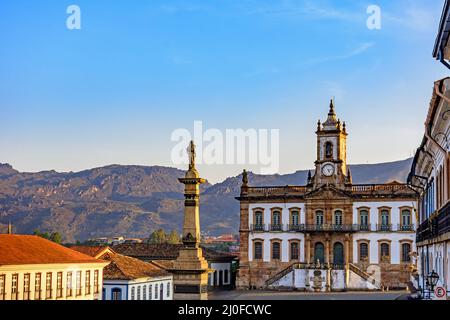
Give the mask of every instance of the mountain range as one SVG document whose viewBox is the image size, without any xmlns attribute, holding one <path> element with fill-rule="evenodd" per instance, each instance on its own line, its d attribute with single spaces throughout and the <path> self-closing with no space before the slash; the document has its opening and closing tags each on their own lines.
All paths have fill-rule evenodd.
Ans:
<svg viewBox="0 0 450 320">
<path fill-rule="evenodd" d="M 124 236 L 131 237 L 148 237 L 153 230 L 161 228 L 168 230 L 181 229 L 183 218 L 183 185 L 177 181 L 186 172 L 174 168 L 154 166 L 113 165 L 77 172 L 65 172 L 47 171 L 35 173 L 18 172 L 10 164 L 0 164 L 0 232 L 4 231 L 10 221 L 13 225 L 15 233 L 29 234 L 38 229 L 42 232 L 60 232 L 63 236 L 63 240 L 68 242 L 98 237 Z M 202 231 L 214 235 L 225 233 L 238 233 L 239 224 L 239 203 L 234 198 L 240 194 L 241 174 L 216 184 L 205 183 L 201 189 L 201 223 Z M 405 182 L 411 166 L 412 158 L 401 161 L 377 164 L 350 165 L 354 184 L 366 184 L 384 183 L 394 181 Z M 262 186 L 305 185 L 309 170 L 302 170 L 291 174 L 275 175 L 260 175 L 249 173 L 249 185 Z"/>
</svg>

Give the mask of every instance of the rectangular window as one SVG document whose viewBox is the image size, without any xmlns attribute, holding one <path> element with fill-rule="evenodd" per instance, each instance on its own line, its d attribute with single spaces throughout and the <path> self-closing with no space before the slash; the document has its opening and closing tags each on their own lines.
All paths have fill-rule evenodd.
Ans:
<svg viewBox="0 0 450 320">
<path fill-rule="evenodd" d="M 275 260 L 280 260 L 280 248 L 281 244 L 279 242 L 276 242 L 272 243 L 272 259 Z"/>
<path fill-rule="evenodd" d="M 57 275 L 57 291 L 56 296 L 57 298 L 61 298 L 63 297 L 63 293 L 62 282 L 63 274 L 62 272 L 58 272 Z"/>
<path fill-rule="evenodd" d="M 170 297 L 171 292 L 171 288 L 170 283 L 171 282 L 167 283 L 167 287 L 166 294 L 167 297 Z"/>
<path fill-rule="evenodd" d="M 36 273 L 35 276 L 35 300 L 41 300 L 42 286 L 42 277 L 41 273 Z"/>
<path fill-rule="evenodd" d="M 95 270 L 94 273 L 94 293 L 97 294 L 99 293 L 99 270 Z"/>
<path fill-rule="evenodd" d="M 76 294 L 77 296 L 81 296 L 82 295 L 81 278 L 81 271 L 77 271 L 76 276 Z"/>
<path fill-rule="evenodd" d="M 66 295 L 67 297 L 71 297 L 72 295 L 72 272 L 68 272 L 67 275 L 66 291 Z"/>
<path fill-rule="evenodd" d="M 153 295 L 151 294 L 153 294 L 152 289 L 152 288 L 153 287 L 150 283 L 148 291 L 149 295 L 149 300 L 152 300 Z"/>
<path fill-rule="evenodd" d="M 262 255 L 263 251 L 262 242 L 258 242 L 260 241 L 254 243 L 254 259 L 258 260 L 262 259 Z"/>
<path fill-rule="evenodd" d="M 135 287 L 132 287 L 131 290 L 131 300 L 135 300 Z"/>
<path fill-rule="evenodd" d="M 292 242 L 290 246 L 291 254 L 291 260 L 298 260 L 299 258 L 299 244 L 296 242 Z"/>
<path fill-rule="evenodd" d="M 85 294 L 88 295 L 91 293 L 91 286 L 90 271 L 88 271 L 90 270 L 86 271 L 85 276 Z"/>
<path fill-rule="evenodd" d="M 138 286 L 137 289 L 137 300 L 141 300 L 141 286 Z"/>
<path fill-rule="evenodd" d="M 23 291 L 24 289 L 23 296 L 23 300 L 29 300 L 30 298 L 30 274 L 28 273 L 26 274 L 24 274 L 24 280 Z"/>
<path fill-rule="evenodd" d="M 52 273 L 50 272 L 49 271 L 46 275 L 46 299 L 51 299 L 52 297 Z"/>
<path fill-rule="evenodd" d="M 17 300 L 18 298 L 18 279 L 19 275 L 17 274 L 13 274 L 12 276 L 11 293 L 11 300 Z"/>
<path fill-rule="evenodd" d="M 5 300 L 6 292 L 5 294 L 6 277 L 5 275 L 0 275 L 0 300 Z"/>
<path fill-rule="evenodd" d="M 143 300 L 147 300 L 147 287 L 145 284 L 143 287 Z"/>
<path fill-rule="evenodd" d="M 155 286 L 155 295 L 154 296 L 156 301 L 158 299 L 158 295 L 159 287 L 157 283 Z"/>
</svg>

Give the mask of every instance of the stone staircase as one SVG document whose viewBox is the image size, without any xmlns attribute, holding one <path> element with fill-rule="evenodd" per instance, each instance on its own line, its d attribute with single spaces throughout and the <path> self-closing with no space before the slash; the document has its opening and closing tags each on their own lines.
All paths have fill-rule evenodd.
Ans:
<svg viewBox="0 0 450 320">
<path fill-rule="evenodd" d="M 374 277 L 369 274 L 365 272 L 355 265 L 351 263 L 349 265 L 349 269 L 352 273 L 353 272 L 368 282 L 372 284 L 379 289 L 381 289 L 381 285 Z"/>
<path fill-rule="evenodd" d="M 297 269 L 324 269 L 325 267 L 324 265 L 318 266 L 311 264 L 309 265 L 305 263 L 294 263 L 278 272 L 265 281 L 265 286 L 267 289 L 272 288 L 276 288 L 272 285 Z M 348 269 L 343 266 L 338 266 L 330 267 L 334 270 L 346 270 L 346 272 L 351 272 L 355 274 L 363 280 L 369 283 L 374 287 L 381 290 L 381 284 L 371 275 L 361 269 L 355 265 L 350 263 L 348 266 Z M 346 277 L 348 278 L 348 274 Z"/>
<path fill-rule="evenodd" d="M 307 265 L 303 263 L 294 263 L 277 273 L 273 276 L 266 280 L 265 284 L 266 288 L 267 288 L 277 281 L 281 279 L 285 276 L 297 269 L 301 268 L 302 265 L 305 266 Z"/>
</svg>

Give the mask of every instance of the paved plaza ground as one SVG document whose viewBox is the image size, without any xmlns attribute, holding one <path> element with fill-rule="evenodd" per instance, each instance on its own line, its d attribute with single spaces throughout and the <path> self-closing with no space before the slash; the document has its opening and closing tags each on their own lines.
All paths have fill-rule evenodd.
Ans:
<svg viewBox="0 0 450 320">
<path fill-rule="evenodd" d="M 232 290 L 228 291 L 215 291 L 209 295 L 209 300 L 405 300 L 408 295 L 408 291 L 371 292 L 353 292 L 331 293 L 317 293 L 295 292 L 262 291 L 243 291 Z"/>
</svg>

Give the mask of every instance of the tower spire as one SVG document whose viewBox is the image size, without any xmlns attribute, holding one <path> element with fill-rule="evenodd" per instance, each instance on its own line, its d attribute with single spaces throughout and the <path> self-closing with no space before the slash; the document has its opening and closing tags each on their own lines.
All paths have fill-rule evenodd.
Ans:
<svg viewBox="0 0 450 320">
<path fill-rule="evenodd" d="M 8 224 L 8 232 L 7 230 L 8 235 L 12 235 L 12 225 L 10 221 Z"/>
<path fill-rule="evenodd" d="M 334 97 L 330 100 L 329 113 L 328 115 L 331 116 L 335 116 L 336 114 L 335 112 Z"/>
</svg>

